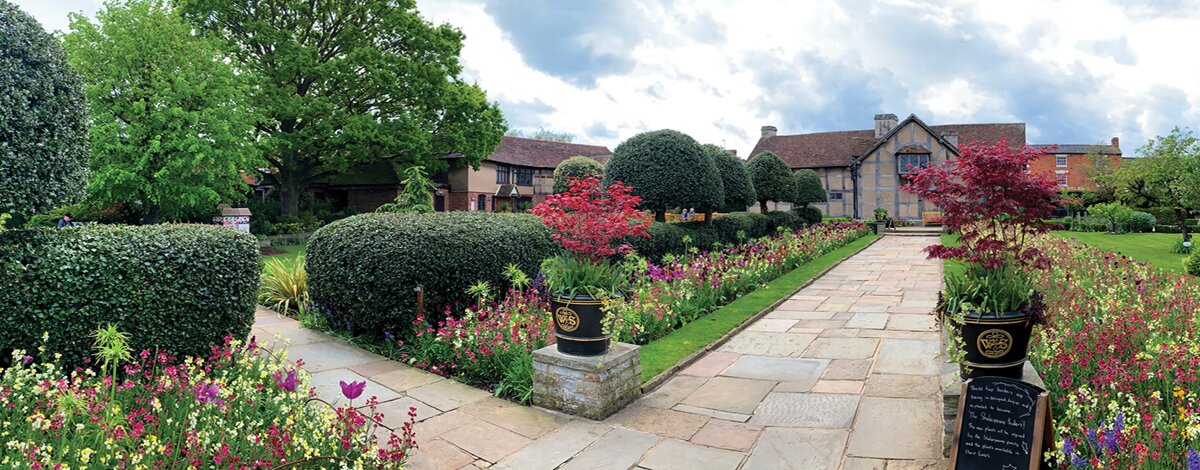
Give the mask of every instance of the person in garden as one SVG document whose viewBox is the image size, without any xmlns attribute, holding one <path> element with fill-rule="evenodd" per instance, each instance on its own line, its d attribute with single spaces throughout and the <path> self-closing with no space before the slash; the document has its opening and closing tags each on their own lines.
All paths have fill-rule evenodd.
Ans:
<svg viewBox="0 0 1200 470">
<path fill-rule="evenodd" d="M 68 213 L 63 215 L 63 216 L 58 222 L 56 227 L 60 229 L 66 227 L 70 227 L 74 225 L 71 215 Z"/>
<path fill-rule="evenodd" d="M 686 222 L 688 219 L 689 213 L 687 208 L 682 208 L 680 214 L 682 220 Z"/>
</svg>

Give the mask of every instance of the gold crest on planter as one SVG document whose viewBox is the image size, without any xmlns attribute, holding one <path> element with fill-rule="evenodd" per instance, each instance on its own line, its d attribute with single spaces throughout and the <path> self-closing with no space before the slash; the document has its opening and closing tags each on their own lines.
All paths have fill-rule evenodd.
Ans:
<svg viewBox="0 0 1200 470">
<path fill-rule="evenodd" d="M 1011 334 L 1001 329 L 990 329 L 983 332 L 978 336 L 977 345 L 979 352 L 984 356 L 991 359 L 999 358 L 1005 355 L 1011 350 L 1013 343 L 1013 338 Z"/>
<path fill-rule="evenodd" d="M 578 314 L 574 311 L 567 307 L 560 307 L 555 312 L 555 320 L 559 327 L 566 332 L 573 332 L 578 328 L 580 321 Z"/>
</svg>

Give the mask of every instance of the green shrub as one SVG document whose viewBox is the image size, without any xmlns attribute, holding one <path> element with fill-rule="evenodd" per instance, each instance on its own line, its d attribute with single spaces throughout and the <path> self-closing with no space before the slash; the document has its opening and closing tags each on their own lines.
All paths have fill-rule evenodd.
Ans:
<svg viewBox="0 0 1200 470">
<path fill-rule="evenodd" d="M 687 247 L 682 239 L 686 234 L 680 223 L 653 222 L 646 232 L 651 236 L 647 238 L 635 238 L 629 241 L 638 254 L 653 262 L 659 262 L 666 254 L 678 254 L 686 252 Z"/>
<path fill-rule="evenodd" d="M 765 151 L 752 157 L 748 163 L 747 168 L 758 200 L 760 204 L 760 211 L 766 212 L 766 201 L 787 202 L 795 201 L 796 195 L 796 185 L 790 168 L 780 157 L 770 151 Z"/>
<path fill-rule="evenodd" d="M 724 200 L 721 210 L 728 212 L 736 212 L 745 211 L 748 206 L 754 204 L 757 200 L 749 173 L 744 162 L 735 155 L 717 146 L 710 144 L 706 144 L 702 147 L 714 158 L 721 176 Z"/>
<path fill-rule="evenodd" d="M 802 169 L 796 171 L 793 176 L 796 188 L 794 203 L 803 206 L 814 203 L 821 203 L 826 202 L 827 196 L 826 192 L 823 187 L 819 176 L 814 169 Z"/>
<path fill-rule="evenodd" d="M 1196 276 L 1200 276 L 1200 253 L 1194 253 L 1189 256 L 1183 260 L 1184 270 L 1189 274 Z"/>
<path fill-rule="evenodd" d="M 813 225 L 822 222 L 823 215 L 820 210 L 814 207 L 801 207 L 793 210 L 793 211 L 803 225 Z"/>
<path fill-rule="evenodd" d="M 558 164 L 553 173 L 553 193 L 559 193 L 566 192 L 569 187 L 569 182 L 574 179 L 580 179 L 592 176 L 599 178 L 603 178 L 604 172 L 604 166 L 595 160 L 591 158 L 580 156 L 576 156 L 567 159 Z"/>
<path fill-rule="evenodd" d="M 1126 217 L 1123 221 L 1124 230 L 1128 232 L 1136 233 L 1151 232 L 1157 223 L 1155 216 L 1145 212 L 1134 211 Z"/>
<path fill-rule="evenodd" d="M 258 297 L 259 301 L 264 305 L 281 314 L 288 315 L 297 314 L 309 305 L 307 279 L 303 254 L 291 262 L 286 262 L 279 258 L 275 257 L 266 260 Z"/>
<path fill-rule="evenodd" d="M 781 228 L 785 230 L 793 230 L 801 226 L 801 220 L 797 215 L 791 211 L 772 211 L 765 214 L 768 220 L 768 233 L 775 233 Z"/>
<path fill-rule="evenodd" d="M 1146 212 L 1154 216 L 1157 220 L 1157 224 L 1166 225 L 1173 225 L 1177 226 L 1179 220 L 1174 209 L 1169 207 L 1155 207 L 1151 208 L 1145 209 Z"/>
<path fill-rule="evenodd" d="M 671 208 L 688 207 L 703 211 L 720 207 L 724 201 L 724 195 L 721 176 L 716 163 L 692 137 L 674 130 L 660 130 L 636 135 L 618 145 L 606 166 L 605 183 L 620 181 L 632 188 L 633 194 L 642 198 L 641 208 L 655 212 L 657 218 Z"/>
<path fill-rule="evenodd" d="M 1184 240 L 1181 238 L 1172 245 L 1171 252 L 1177 254 L 1191 254 L 1193 251 L 1191 247 L 1184 245 Z"/>
<path fill-rule="evenodd" d="M 62 44 L 32 17 L 10 2 L 0 0 L 0 80 L 0 157 L 0 212 L 24 215 L 41 212 L 79 199 L 83 194 L 88 172 L 89 144 L 87 106 L 80 77 L 67 62 Z"/>
<path fill-rule="evenodd" d="M 769 221 L 765 215 L 756 213 L 742 212 L 734 212 L 715 218 L 713 224 L 719 238 L 723 243 L 736 244 L 766 235 Z M 739 239 L 739 231 L 742 235 Z"/>
<path fill-rule="evenodd" d="M 702 221 L 677 224 L 683 231 L 684 236 L 687 237 L 685 244 L 688 248 L 695 247 L 701 250 L 711 250 L 716 244 L 725 242 L 720 237 L 718 232 L 712 225 Z"/>
<path fill-rule="evenodd" d="M 91 354 L 88 335 L 104 324 L 111 323 L 138 339 L 137 348 L 177 355 L 204 355 L 228 334 L 241 338 L 247 336 L 254 319 L 255 298 L 261 273 L 257 242 L 251 235 L 210 225 L 158 225 L 143 227 L 94 225 L 66 230 L 35 229 L 8 231 L 0 234 L 0 357 L 7 359 L 12 348 L 36 351 L 44 332 L 50 332 L 46 352 L 63 354 L 63 365 L 78 365 Z"/>
<path fill-rule="evenodd" d="M 504 271 L 507 264 L 514 263 L 526 273 L 536 273 L 541 262 L 556 253 L 556 245 L 549 239 L 549 231 L 532 215 L 452 212 L 426 214 L 376 213 L 353 216 L 322 227 L 308 241 L 306 262 L 310 297 L 315 307 L 325 310 L 334 326 L 370 334 L 406 331 L 415 318 L 416 286 L 424 286 L 425 313 L 436 317 L 447 307 L 466 300 L 466 289 L 480 280 L 495 286 L 505 285 Z"/>
<path fill-rule="evenodd" d="M 824 217 L 821 222 L 829 223 L 833 223 L 835 224 L 840 223 L 844 223 L 853 222 L 855 219 L 848 217 Z"/>
</svg>

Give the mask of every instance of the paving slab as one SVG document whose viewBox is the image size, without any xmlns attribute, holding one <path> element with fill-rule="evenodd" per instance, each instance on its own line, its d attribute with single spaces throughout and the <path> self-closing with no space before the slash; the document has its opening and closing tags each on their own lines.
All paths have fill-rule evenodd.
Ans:
<svg viewBox="0 0 1200 470">
<path fill-rule="evenodd" d="M 528 445 L 532 440 L 515 433 L 483 421 L 475 421 L 443 434 L 440 438 L 449 442 L 475 456 L 490 462 L 496 462 L 505 457 Z"/>
<path fill-rule="evenodd" d="M 797 323 L 797 319 L 763 318 L 748 326 L 745 330 L 750 331 L 783 332 L 786 332 Z"/>
<path fill-rule="evenodd" d="M 871 329 L 884 329 L 887 323 L 889 315 L 885 313 L 855 313 L 852 318 L 847 321 L 846 328 Z"/>
<path fill-rule="evenodd" d="M 847 322 L 844 320 L 800 320 L 793 329 L 798 328 L 810 328 L 831 329 L 844 328 Z"/>
<path fill-rule="evenodd" d="M 333 369 L 311 374 L 310 386 L 316 388 L 318 397 L 336 406 L 343 404 L 348 401 L 342 392 L 340 382 L 352 383 L 358 381 L 366 382 L 366 386 L 360 397 L 353 401 L 357 404 L 364 404 L 372 396 L 376 396 L 378 401 L 383 402 L 399 398 L 400 394 L 372 380 L 362 376 L 348 369 Z"/>
<path fill-rule="evenodd" d="M 552 470 L 575 455 L 610 431 L 611 427 L 587 420 L 573 420 L 564 426 L 503 459 L 491 468 L 498 470 Z"/>
<path fill-rule="evenodd" d="M 925 331 L 936 331 L 936 318 L 931 315 L 892 314 L 889 319 L 886 328 L 890 330 Z"/>
<path fill-rule="evenodd" d="M 886 330 L 862 329 L 857 336 L 862 337 L 887 338 L 902 339 L 916 339 L 940 341 L 939 333 L 935 331 L 931 332 L 919 331 L 895 330 Z"/>
<path fill-rule="evenodd" d="M 657 444 L 661 438 L 651 434 L 618 428 L 612 430 L 586 448 L 563 465 L 558 469 L 565 470 L 628 469 L 642 459 L 643 455 Z"/>
<path fill-rule="evenodd" d="M 736 470 L 744 458 L 743 454 L 727 450 L 712 448 L 674 440 L 667 440 L 662 442 L 655 448 L 640 462 L 639 467 L 651 470 L 691 469 L 700 470 Z"/>
<path fill-rule="evenodd" d="M 775 356 L 786 357 L 797 356 L 815 339 L 817 335 L 809 334 L 770 332 L 743 331 L 721 347 L 719 351 L 766 356 Z"/>
<path fill-rule="evenodd" d="M 452 380 L 443 380 L 408 390 L 407 394 L 432 406 L 443 411 L 449 411 L 492 396 L 489 393 Z"/>
<path fill-rule="evenodd" d="M 869 338 L 818 338 L 812 342 L 806 350 L 802 353 L 802 357 L 807 357 L 829 359 L 866 359 L 874 356 L 878 345 L 878 340 Z"/>
<path fill-rule="evenodd" d="M 292 346 L 288 348 L 288 359 L 293 360 L 303 360 L 304 369 L 314 373 L 333 369 L 346 368 L 357 365 L 377 362 L 386 358 L 339 341 L 328 341 L 326 342 L 314 343 Z"/>
<path fill-rule="evenodd" d="M 822 380 L 812 387 L 811 392 L 816 393 L 849 394 L 861 394 L 864 386 L 864 382 L 856 380 Z"/>
<path fill-rule="evenodd" d="M 830 320 L 837 312 L 798 311 L 786 310 L 776 310 L 767 314 L 764 318 L 775 319 L 798 320 Z"/>
<path fill-rule="evenodd" d="M 850 429 L 860 399 L 859 395 L 806 393 L 771 393 L 762 402 L 751 418 L 750 423 L 765 426 L 799 427 L 808 428 L 827 428 Z"/>
<path fill-rule="evenodd" d="M 405 369 L 410 367 L 404 364 L 390 360 L 384 360 L 375 362 L 355 365 L 347 368 L 369 378 L 373 378 L 376 376 Z"/>
<path fill-rule="evenodd" d="M 709 378 L 686 375 L 677 375 L 649 393 L 645 394 L 636 401 L 636 405 L 660 408 L 672 408 L 705 383 Z"/>
<path fill-rule="evenodd" d="M 775 382 L 749 379 L 726 377 L 717 377 L 708 381 L 685 399 L 681 404 L 742 414 L 749 414 L 753 412 L 776 384 Z"/>
<path fill-rule="evenodd" d="M 882 374 L 872 374 L 866 381 L 863 395 L 877 397 L 904 398 L 933 398 L 941 391 L 939 377 L 922 375 Z"/>
<path fill-rule="evenodd" d="M 836 380 L 862 380 L 867 378 L 873 363 L 873 359 L 833 359 L 827 367 L 822 377 L 823 379 Z"/>
<path fill-rule="evenodd" d="M 681 371 L 680 374 L 707 377 L 712 377 L 717 375 L 742 355 L 736 353 L 721 351 L 715 351 L 707 354 L 696 361 L 691 365 Z"/>
<path fill-rule="evenodd" d="M 461 410 L 470 415 L 531 439 L 537 439 L 563 426 L 569 420 L 564 416 L 555 414 L 539 409 L 520 405 L 501 399 L 490 397 L 463 406 Z"/>
<path fill-rule="evenodd" d="M 744 355 L 726 369 L 721 375 L 728 377 L 734 377 L 779 382 L 816 382 L 829 364 L 829 360 L 821 359 L 810 359 Z"/>
<path fill-rule="evenodd" d="M 403 366 L 402 368 L 392 371 L 372 376 L 373 380 L 397 392 L 402 392 L 425 385 L 444 380 L 447 380 L 435 374 L 408 366 Z"/>
<path fill-rule="evenodd" d="M 942 409 L 939 399 L 913 399 L 862 397 L 861 406 L 846 453 L 851 456 L 893 459 L 937 459 L 941 457 L 942 447 Z"/>
<path fill-rule="evenodd" d="M 734 422 L 746 422 L 750 417 L 750 415 L 710 409 L 697 407 L 683 404 L 679 404 L 672 408 L 673 410 L 688 413 Z"/>
<path fill-rule="evenodd" d="M 406 396 L 382 403 L 377 406 L 377 411 L 383 414 L 383 424 L 397 430 L 410 419 L 408 415 L 411 407 L 415 409 L 416 416 L 415 417 L 417 422 L 421 422 L 442 414 L 442 412 L 414 398 Z"/>
<path fill-rule="evenodd" d="M 297 322 L 279 322 L 257 326 L 256 340 L 260 346 L 275 351 L 301 345 L 318 343 L 337 340 L 335 338 L 323 333 L 305 328 Z"/>
<path fill-rule="evenodd" d="M 470 423 L 478 420 L 478 418 L 468 415 L 460 410 L 456 410 L 434 416 L 418 423 L 414 427 L 415 433 L 419 439 L 418 444 L 420 445 L 424 440 L 436 437 Z"/>
<path fill-rule="evenodd" d="M 843 462 L 841 470 L 886 470 L 887 460 L 852 457 L 848 457 Z"/>
<path fill-rule="evenodd" d="M 666 409 L 647 407 L 634 405 L 625 408 L 603 422 L 606 424 L 613 425 L 666 437 L 686 440 L 691 438 L 710 418 L 707 416 Z"/>
<path fill-rule="evenodd" d="M 423 440 L 418 443 L 419 447 L 410 453 L 410 458 L 405 466 L 405 470 L 456 470 L 473 463 L 477 458 L 442 439 L 432 439 L 427 441 Z"/>
<path fill-rule="evenodd" d="M 877 373 L 885 373 L 915 375 L 928 375 L 932 376 L 938 374 L 940 347 L 939 341 L 933 340 L 898 339 L 886 338 L 881 340 L 879 351 L 874 370 Z"/>
<path fill-rule="evenodd" d="M 844 430 L 820 429 L 766 428 L 742 468 L 748 470 L 838 470 L 842 457 L 842 453 L 847 441 L 848 431 Z"/>
<path fill-rule="evenodd" d="M 742 452 L 749 451 L 757 440 L 763 429 L 761 426 L 747 424 L 717 419 L 710 421 L 693 436 L 691 442 L 704 446 L 722 448 Z"/>
</svg>

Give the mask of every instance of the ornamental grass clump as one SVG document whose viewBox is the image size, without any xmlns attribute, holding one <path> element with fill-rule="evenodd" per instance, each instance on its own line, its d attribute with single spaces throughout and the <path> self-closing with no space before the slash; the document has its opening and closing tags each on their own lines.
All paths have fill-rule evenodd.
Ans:
<svg viewBox="0 0 1200 470">
<path fill-rule="evenodd" d="M 551 231 L 551 238 L 565 249 L 566 253 L 547 259 L 541 267 L 549 291 L 556 295 L 570 297 L 585 295 L 599 299 L 622 297 L 628 282 L 628 274 L 615 258 L 633 252 L 632 245 L 620 242 L 627 237 L 647 237 L 646 229 L 651 223 L 636 209 L 641 199 L 631 194 L 632 189 L 616 180 L 605 190 L 599 180 L 593 177 L 570 181 L 568 192 L 549 196 L 544 202 L 531 209 L 530 213 L 541 217 L 543 222 Z"/>
</svg>

